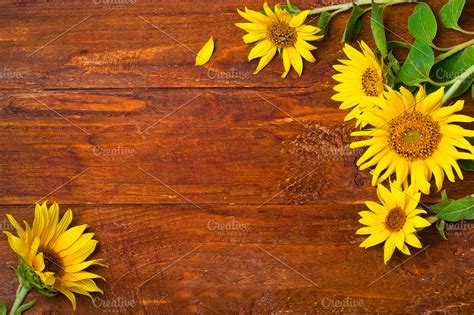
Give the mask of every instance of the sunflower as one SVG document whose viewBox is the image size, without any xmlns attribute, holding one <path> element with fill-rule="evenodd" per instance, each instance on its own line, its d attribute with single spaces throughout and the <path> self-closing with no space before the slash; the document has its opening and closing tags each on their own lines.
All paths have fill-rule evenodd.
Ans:
<svg viewBox="0 0 474 315">
<path fill-rule="evenodd" d="M 407 89 L 402 87 L 399 93 L 389 88 L 384 94 L 384 98 L 369 98 L 375 106 L 360 115 L 360 120 L 375 127 L 367 130 L 352 132 L 353 136 L 369 137 L 367 139 L 351 143 L 350 148 L 369 147 L 356 163 L 361 170 L 374 166 L 372 184 L 376 185 L 378 180 L 383 181 L 395 173 L 397 181 L 402 183 L 408 180 L 425 194 L 429 194 L 431 177 L 434 175 L 438 192 L 442 187 L 445 175 L 452 183 L 455 179 L 453 168 L 462 180 L 463 175 L 457 162 L 458 159 L 474 159 L 474 148 L 464 137 L 474 137 L 474 131 L 465 129 L 453 123 L 458 122 L 474 122 L 472 117 L 455 113 L 462 110 L 465 101 L 460 100 L 449 106 L 442 106 L 442 101 L 444 94 L 444 87 L 426 96 L 424 88 L 420 86 L 415 98 Z"/>
<path fill-rule="evenodd" d="M 324 37 L 315 35 L 320 32 L 319 28 L 309 25 L 303 24 L 310 10 L 302 11 L 295 16 L 275 5 L 274 13 L 265 1 L 263 6 L 265 14 L 245 8 L 245 12 L 237 10 L 240 15 L 251 23 L 235 23 L 236 26 L 249 33 L 243 36 L 244 43 L 252 43 L 257 42 L 248 55 L 249 60 L 260 58 L 259 63 L 254 73 L 255 75 L 268 64 L 274 57 L 277 51 L 282 55 L 285 72 L 281 76 L 286 77 L 292 66 L 300 76 L 303 70 L 303 64 L 302 57 L 309 62 L 314 63 L 315 59 L 310 51 L 317 48 L 306 41 L 313 41 Z"/>
<path fill-rule="evenodd" d="M 365 203 L 370 211 L 362 211 L 358 213 L 362 217 L 358 222 L 368 226 L 357 229 L 356 234 L 370 236 L 361 243 L 360 246 L 366 248 L 385 242 L 384 249 L 384 263 L 386 264 L 391 257 L 396 247 L 405 255 L 411 255 L 407 244 L 420 249 L 422 246 L 416 235 L 416 229 L 430 226 L 430 222 L 418 215 L 427 212 L 417 208 L 421 195 L 416 188 L 412 185 L 403 190 L 398 183 L 392 183 L 390 191 L 384 185 L 378 185 L 377 194 L 381 204 L 371 201 Z"/>
<path fill-rule="evenodd" d="M 334 94 L 331 99 L 342 102 L 339 108 L 344 109 L 353 108 L 349 114 L 345 117 L 345 120 L 357 119 L 356 126 L 363 125 L 358 118 L 363 111 L 365 107 L 370 106 L 363 100 L 368 96 L 373 97 L 377 97 L 381 96 L 384 90 L 384 77 L 382 68 L 373 51 L 361 40 L 360 45 L 362 52 L 357 50 L 348 44 L 345 44 L 343 51 L 350 60 L 339 60 L 343 65 L 333 65 L 334 69 L 340 73 L 334 75 L 333 79 L 341 83 L 335 86 L 334 90 L 339 93 Z"/>
<path fill-rule="evenodd" d="M 20 226 L 13 216 L 6 214 L 9 220 L 16 230 L 18 237 L 9 232 L 3 232 L 7 235 L 10 246 L 20 258 L 20 266 L 24 265 L 37 281 L 32 285 L 38 288 L 43 288 L 52 293 L 60 292 L 70 300 L 75 311 L 76 301 L 74 293 L 85 295 L 93 299 L 89 292 L 103 292 L 95 283 L 93 279 L 103 277 L 83 270 L 92 265 L 106 266 L 99 260 L 86 260 L 90 254 L 94 251 L 98 241 L 93 239 L 94 233 L 83 233 L 88 226 L 85 224 L 69 228 L 73 216 L 71 210 L 67 210 L 63 217 L 59 221 L 59 206 L 55 203 L 48 209 L 46 201 L 42 205 L 36 204 L 34 221 L 31 227 L 25 220 L 25 229 Z"/>
</svg>

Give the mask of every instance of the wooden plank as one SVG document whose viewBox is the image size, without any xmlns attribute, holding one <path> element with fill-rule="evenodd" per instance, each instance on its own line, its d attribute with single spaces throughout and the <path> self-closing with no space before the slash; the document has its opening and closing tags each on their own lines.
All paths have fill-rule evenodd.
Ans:
<svg viewBox="0 0 474 315">
<path fill-rule="evenodd" d="M 314 88 L 315 86 L 328 88 L 334 85 L 331 76 L 333 72 L 332 66 L 342 55 L 340 40 L 347 14 L 335 17 L 331 26 L 331 32 L 324 42 L 316 44 L 320 47 L 315 53 L 318 60 L 315 65 L 305 64 L 305 75 L 297 79 L 293 71 L 287 80 L 279 79 L 283 69 L 282 62 L 276 58 L 260 76 L 256 77 L 252 75 L 257 62 L 247 62 L 247 56 L 252 46 L 244 44 L 240 37 L 246 33 L 233 25 L 243 19 L 235 12 L 244 5 L 238 0 L 224 1 L 132 1 L 133 5 L 116 6 L 104 5 L 105 1 L 43 1 L 16 0 L 2 2 L 0 13 L 0 70 L 2 78 L 0 88 L 13 89 L 105 88 L 158 87 L 277 87 L 289 86 Z M 389 30 L 389 39 L 413 41 L 406 31 L 407 18 L 413 9 L 413 4 L 389 7 L 386 12 L 386 23 Z M 212 34 L 216 40 L 216 50 L 210 63 L 203 68 L 194 66 L 195 54 Z M 440 28 L 438 45 L 445 47 L 468 40 L 469 36 Z M 372 44 L 369 24 L 365 18 L 361 38 Z M 245 1 L 246 6 L 259 11 L 262 1 Z M 474 29 L 473 19 L 464 18 L 462 22 L 466 29 Z M 309 8 L 315 5 L 314 1 L 297 2 L 302 8 Z M 445 1 L 430 1 L 437 10 Z M 464 16 L 469 17 L 473 12 L 473 6 L 468 6 Z"/>
<path fill-rule="evenodd" d="M 473 287 L 468 279 L 473 270 L 472 251 L 473 230 L 467 222 L 462 228 L 448 232 L 449 241 L 443 241 L 433 228 L 420 233 L 425 250 L 413 250 L 411 258 L 397 253 L 385 266 L 381 247 L 365 250 L 358 248 L 358 243 L 364 238 L 353 233 L 359 226 L 357 212 L 364 209 L 362 205 L 347 206 L 341 203 L 326 202 L 313 205 L 266 206 L 256 210 L 254 206 L 224 206 L 210 205 L 201 210 L 188 205 L 110 206 L 71 206 L 75 214 L 74 224 L 88 223 L 101 245 L 95 256 L 104 258 L 111 267 L 95 269 L 106 277 L 107 281 L 100 285 L 107 293 L 95 302 L 103 308 L 96 309 L 87 298 L 79 298 L 78 314 L 105 312 L 146 313 L 203 313 L 222 314 L 231 311 L 247 313 L 288 312 L 292 313 L 315 312 L 365 312 L 414 313 L 428 311 L 470 313 Z M 16 258 L 7 247 L 7 242 L 0 242 L 3 285 L 0 289 L 0 299 L 11 302 L 16 283 L 14 274 L 7 266 L 15 266 Z M 36 312 L 49 311 L 70 312 L 70 307 L 64 296 L 51 299 L 40 297 Z M 32 208 L 18 207 L 4 207 L 2 212 L 14 213 L 19 219 L 32 220 Z M 116 302 L 126 307 L 102 307 Z"/>
<path fill-rule="evenodd" d="M 370 173 L 358 171 L 354 164 L 359 151 L 349 149 L 351 125 L 341 123 L 346 112 L 338 110 L 336 102 L 328 101 L 332 92 L 328 90 L 289 89 L 277 91 L 258 90 L 250 91 L 233 90 L 182 89 L 178 90 L 97 91 L 41 92 L 33 93 L 13 92 L 4 94 L 0 119 L 1 166 L 0 187 L 0 204 L 29 204 L 44 197 L 53 198 L 63 203 L 116 203 L 120 204 L 159 203 L 296 203 L 335 199 L 352 203 L 374 198 L 374 190 L 370 185 Z M 474 175 L 467 172 L 465 180 L 446 186 L 450 195 L 454 198 L 463 196 L 473 185 Z M 473 115 L 474 108 L 470 99 L 466 107 L 466 113 Z"/>
</svg>

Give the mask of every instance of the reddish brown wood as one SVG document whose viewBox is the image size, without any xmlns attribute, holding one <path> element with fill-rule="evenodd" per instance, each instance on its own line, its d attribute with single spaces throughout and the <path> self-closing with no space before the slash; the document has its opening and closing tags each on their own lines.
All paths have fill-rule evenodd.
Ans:
<svg viewBox="0 0 474 315">
<path fill-rule="evenodd" d="M 240 7 L 261 8 L 260 1 L 140 1 L 123 7 L 98 5 L 93 1 L 53 1 L 19 0 L 0 3 L 0 178 L 1 230 L 11 229 L 3 215 L 10 212 L 20 219 L 32 220 L 34 201 L 47 199 L 59 202 L 63 211 L 69 206 L 75 211 L 75 224 L 88 223 L 102 245 L 94 256 L 106 258 L 109 269 L 93 269 L 105 275 L 105 295 L 95 302 L 102 307 L 96 308 L 85 298 L 79 299 L 77 314 L 114 313 L 147 314 L 190 313 L 411 313 L 472 313 L 473 291 L 472 224 L 459 224 L 448 231 L 449 241 L 442 241 L 433 227 L 421 233 L 424 250 L 413 250 L 412 259 L 398 253 L 384 266 L 382 247 L 364 250 L 357 247 L 363 238 L 354 234 L 359 226 L 357 212 L 364 209 L 363 201 L 377 199 L 368 174 L 357 170 L 353 163 L 360 152 L 347 149 L 352 123 L 341 123 L 345 115 L 331 99 L 333 66 L 342 55 L 340 37 L 348 14 L 335 17 L 327 40 L 318 44 L 315 65 L 306 64 L 302 78 L 291 73 L 286 80 L 281 79 L 282 60 L 275 60 L 258 76 L 251 75 L 257 63 L 246 60 L 250 48 L 240 40 L 244 33 L 232 24 L 242 20 L 235 11 Z M 12 304 L 17 283 L 11 268 L 17 261 L 4 236 L 0 242 L 0 300 Z M 405 24 L 414 6 L 404 5 L 386 9 L 386 26 L 397 33 L 388 35 L 391 39 L 412 41 Z M 71 313 L 71 307 L 64 297 L 39 298 L 35 313 Z M 194 67 L 194 54 L 212 34 L 216 40 L 216 50 L 209 64 L 203 67 Z M 459 198 L 472 193 L 474 174 L 465 172 L 465 180 L 445 185 L 450 197 Z M 446 47 L 471 38 L 440 28 L 435 44 Z M 461 24 L 472 31 L 474 6 L 468 2 Z M 368 19 L 364 18 L 361 38 L 372 44 Z M 474 101 L 466 94 L 464 114 L 474 115 Z M 438 192 L 422 199 L 427 205 L 440 199 Z M 299 7 L 310 8 L 315 1 L 298 1 Z M 444 0 L 429 1 L 437 12 Z"/>
</svg>

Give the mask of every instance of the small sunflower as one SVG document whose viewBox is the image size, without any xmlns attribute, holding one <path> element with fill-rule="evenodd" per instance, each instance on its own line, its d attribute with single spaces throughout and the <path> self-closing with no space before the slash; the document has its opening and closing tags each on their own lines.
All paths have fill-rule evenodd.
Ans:
<svg viewBox="0 0 474 315">
<path fill-rule="evenodd" d="M 366 106 L 371 106 L 363 100 L 368 96 L 373 97 L 377 97 L 381 96 L 384 90 L 384 77 L 382 68 L 373 51 L 361 40 L 360 45 L 362 52 L 357 50 L 348 44 L 345 44 L 343 51 L 350 60 L 339 60 L 343 65 L 333 65 L 334 69 L 340 73 L 334 75 L 333 79 L 341 83 L 335 86 L 334 89 L 337 93 L 331 97 L 333 100 L 342 102 L 339 108 L 344 109 L 353 108 L 349 114 L 345 117 L 345 120 L 357 119 L 356 126 L 363 125 L 358 118 Z"/>
<path fill-rule="evenodd" d="M 438 192 L 442 187 L 445 175 L 452 183 L 455 179 L 453 168 L 462 180 L 463 175 L 457 162 L 460 159 L 474 159 L 474 147 L 464 137 L 474 137 L 474 131 L 465 129 L 453 123 L 458 122 L 468 123 L 474 121 L 472 117 L 455 113 L 463 109 L 464 101 L 460 100 L 449 106 L 442 106 L 442 101 L 444 94 L 444 88 L 440 88 L 436 92 L 426 95 L 424 88 L 420 86 L 415 98 L 407 89 L 402 87 L 399 93 L 389 88 L 384 94 L 384 98 L 368 98 L 375 106 L 359 115 L 361 121 L 374 127 L 366 130 L 353 132 L 353 136 L 370 137 L 367 139 L 351 143 L 350 148 L 369 147 L 356 163 L 361 170 L 374 166 L 372 184 L 376 185 L 378 180 L 383 181 L 395 173 L 397 182 L 403 183 L 410 178 L 411 183 L 425 194 L 429 194 L 431 177 L 434 175 Z"/>
<path fill-rule="evenodd" d="M 362 217 L 358 222 L 368 226 L 357 229 L 356 234 L 365 235 L 371 235 L 361 243 L 360 246 L 366 248 L 385 242 L 384 249 L 384 264 L 392 257 L 395 248 L 397 248 L 406 255 L 411 255 L 407 244 L 420 249 L 422 246 L 416 235 L 416 229 L 430 226 L 430 222 L 418 215 L 427 212 L 417 208 L 421 195 L 414 186 L 409 186 L 405 191 L 396 183 L 392 183 L 390 191 L 382 185 L 378 185 L 377 194 L 381 204 L 371 201 L 365 203 L 370 211 L 362 211 L 358 213 Z"/>
<path fill-rule="evenodd" d="M 91 298 L 90 292 L 103 292 L 92 279 L 103 278 L 96 274 L 84 270 L 90 266 L 95 265 L 106 266 L 99 260 L 86 260 L 95 249 L 98 241 L 93 239 L 95 233 L 83 233 L 88 226 L 85 224 L 68 228 L 72 220 L 72 210 L 67 210 L 63 217 L 59 221 L 59 206 L 55 203 L 48 208 L 46 201 L 42 205 L 36 204 L 34 221 L 31 227 L 25 220 L 25 229 L 20 226 L 13 216 L 6 214 L 9 220 L 16 230 L 18 237 L 9 232 L 5 231 L 10 245 L 13 250 L 20 258 L 19 268 L 24 265 L 32 276 L 32 285 L 38 289 L 43 289 L 50 293 L 60 292 L 70 300 L 75 311 L 76 308 L 76 299 L 74 293 L 85 295 Z"/>
<path fill-rule="evenodd" d="M 282 9 L 276 4 L 274 13 L 265 1 L 263 6 L 265 14 L 245 8 L 245 12 L 237 10 L 240 15 L 251 23 L 235 23 L 236 26 L 249 33 L 243 36 L 244 43 L 252 43 L 257 42 L 248 55 L 249 60 L 260 58 L 257 68 L 254 73 L 255 75 L 268 64 L 274 57 L 277 51 L 282 55 L 285 72 L 283 73 L 282 78 L 286 77 L 292 66 L 301 77 L 303 69 L 303 64 L 302 57 L 309 62 L 314 63 L 315 59 L 310 51 L 317 48 L 306 41 L 318 40 L 324 36 L 315 35 L 320 32 L 320 29 L 314 26 L 303 24 L 310 10 L 302 11 L 295 16 Z"/>
</svg>

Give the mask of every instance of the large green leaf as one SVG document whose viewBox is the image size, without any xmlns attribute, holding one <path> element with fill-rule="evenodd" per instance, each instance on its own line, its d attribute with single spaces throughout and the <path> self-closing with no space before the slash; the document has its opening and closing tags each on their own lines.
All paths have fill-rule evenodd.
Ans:
<svg viewBox="0 0 474 315">
<path fill-rule="evenodd" d="M 458 22 L 462 12 L 465 4 L 465 0 L 448 0 L 448 2 L 440 9 L 439 14 L 440 19 L 442 23 L 446 28 L 455 29 L 460 29 Z"/>
<path fill-rule="evenodd" d="M 449 57 L 439 62 L 434 65 L 431 71 L 431 76 L 435 82 L 446 82 L 452 80 L 461 74 L 474 64 L 474 46 L 469 46 L 464 49 Z M 456 97 L 461 95 L 465 93 L 473 83 L 473 77 L 471 76 L 464 81 L 458 88 L 452 97 Z"/>
<path fill-rule="evenodd" d="M 329 24 L 331 19 L 333 15 L 327 12 L 322 12 L 319 17 L 318 24 L 318 28 L 320 29 L 320 33 L 317 35 L 321 35 L 326 36 L 327 33 L 329 28 Z"/>
<path fill-rule="evenodd" d="M 429 45 L 425 43 L 420 41 L 416 41 L 412 46 L 408 55 L 399 73 L 399 78 L 404 84 L 412 86 L 418 83 L 427 81 L 429 78 L 430 71 L 434 63 L 434 55 L 433 51 Z"/>
<path fill-rule="evenodd" d="M 6 315 L 7 313 L 7 308 L 5 304 L 0 302 L 0 315 Z"/>
<path fill-rule="evenodd" d="M 412 14 L 408 19 L 408 29 L 410 34 L 418 41 L 425 42 L 423 43 L 431 44 L 436 35 L 437 31 L 437 26 L 436 19 L 429 5 L 425 3 L 419 3 Z"/>
<path fill-rule="evenodd" d="M 455 201 L 451 202 L 439 211 L 437 215 L 440 219 L 450 222 L 456 222 L 462 220 L 470 220 L 474 219 L 474 195 L 470 195 Z"/>
<path fill-rule="evenodd" d="M 342 42 L 350 41 L 351 40 L 355 38 L 360 33 L 361 27 L 361 22 L 360 18 L 363 14 L 367 12 L 367 10 L 361 9 L 357 4 L 353 3 L 353 6 L 351 14 L 346 24 L 342 38 Z"/>
<path fill-rule="evenodd" d="M 388 53 L 386 36 L 385 33 L 385 29 L 383 19 L 383 11 L 384 7 L 378 5 L 372 2 L 372 7 L 371 24 L 372 34 L 377 47 L 383 57 L 386 57 Z"/>
</svg>

